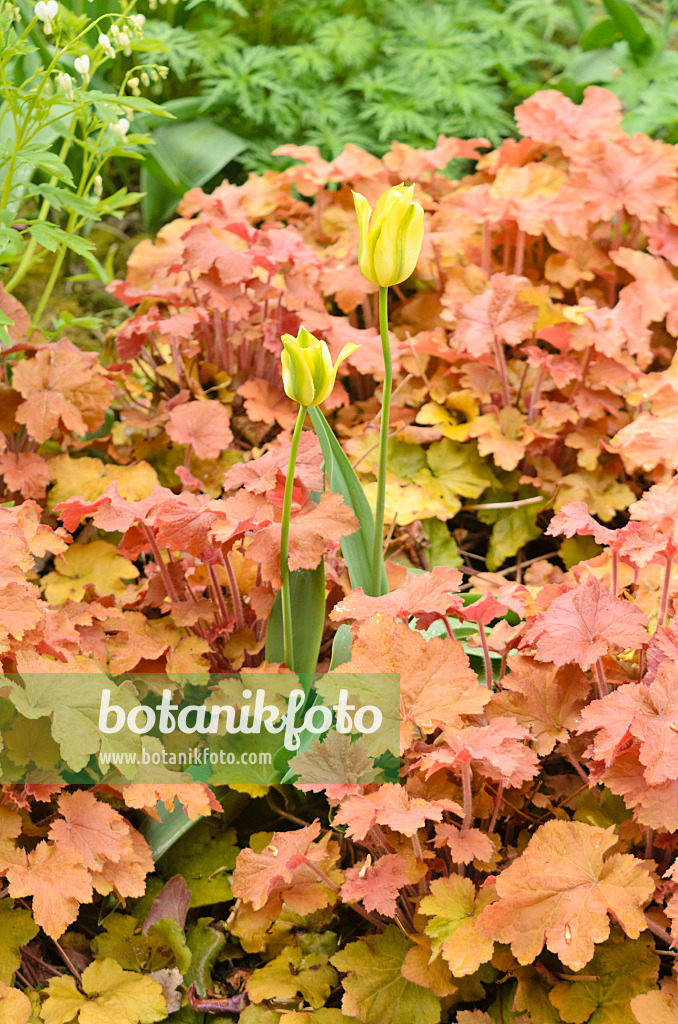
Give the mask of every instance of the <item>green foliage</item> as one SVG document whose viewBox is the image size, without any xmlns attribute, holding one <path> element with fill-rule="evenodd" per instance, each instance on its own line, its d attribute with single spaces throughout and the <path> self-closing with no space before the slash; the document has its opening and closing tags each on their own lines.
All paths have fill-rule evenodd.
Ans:
<svg viewBox="0 0 678 1024">
<path fill-rule="evenodd" d="M 624 126 L 629 133 L 640 131 L 658 135 L 674 143 L 678 140 L 678 57 L 676 50 L 676 0 L 662 0 L 658 3 L 631 4 L 625 0 L 603 0 L 603 17 L 588 21 L 594 10 L 593 5 L 578 4 L 573 16 L 580 30 L 579 44 L 571 49 L 569 58 L 561 75 L 554 80 L 554 85 L 575 101 L 580 100 L 586 87 L 592 84 L 606 87 L 617 95 L 627 111 Z"/>
<path fill-rule="evenodd" d="M 511 108 L 563 67 L 571 15 L 563 2 L 545 6 L 533 0 L 443 0 L 437 3 L 426 0 L 330 0 L 266 0 L 256 19 L 235 0 L 206 0 L 171 9 L 171 24 L 154 19 L 147 27 L 145 45 L 173 70 L 172 95 L 201 93 L 204 110 L 227 129 L 249 140 L 249 148 L 238 159 L 249 169 L 261 170 L 270 166 L 270 152 L 281 143 L 315 144 L 327 159 L 336 156 L 348 141 L 381 155 L 393 139 L 416 146 L 434 143 L 439 133 L 466 136 L 486 136 L 494 141 L 511 132 Z"/>
</svg>

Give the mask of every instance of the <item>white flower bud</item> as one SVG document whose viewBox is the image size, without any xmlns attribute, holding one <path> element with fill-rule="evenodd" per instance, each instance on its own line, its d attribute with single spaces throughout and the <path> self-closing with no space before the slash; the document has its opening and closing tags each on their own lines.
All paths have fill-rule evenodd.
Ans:
<svg viewBox="0 0 678 1024">
<path fill-rule="evenodd" d="M 90 58 L 86 55 L 82 55 L 74 60 L 74 64 L 75 70 L 82 76 L 84 85 L 88 85 L 89 79 Z"/>
<path fill-rule="evenodd" d="M 141 82 L 145 87 L 148 87 L 150 83 L 149 75 L 146 71 L 142 71 L 140 76 Z"/>
<path fill-rule="evenodd" d="M 123 49 L 125 56 L 130 56 L 132 52 L 130 45 L 131 40 L 127 32 L 123 31 L 118 34 L 118 40 Z"/>
<path fill-rule="evenodd" d="M 66 72 L 61 72 L 56 75 L 56 81 L 58 85 L 64 92 L 67 98 L 71 101 L 73 100 L 73 81 L 70 75 Z"/>
<path fill-rule="evenodd" d="M 160 78 L 165 79 L 168 77 L 169 71 L 169 67 L 162 65 L 158 65 L 158 68 L 157 68 Z"/>
<path fill-rule="evenodd" d="M 59 7 L 57 0 L 39 0 L 35 5 L 34 12 L 36 17 L 43 22 L 43 29 L 46 35 L 52 34 L 52 23 L 58 15 Z"/>
<path fill-rule="evenodd" d="M 118 40 L 120 35 L 120 31 L 119 27 L 115 24 L 113 24 L 110 29 L 111 34 L 116 41 Z"/>
<path fill-rule="evenodd" d="M 93 188 L 94 194 L 98 197 L 102 196 L 103 187 L 103 183 L 101 175 L 97 174 L 93 180 Z"/>
<path fill-rule="evenodd" d="M 135 77 L 131 77 L 128 81 L 127 85 L 132 95 L 136 96 L 140 96 L 139 82 L 139 78 Z"/>
<path fill-rule="evenodd" d="M 143 14 L 138 14 L 130 16 L 129 20 L 139 34 L 142 32 L 146 19 Z"/>
<path fill-rule="evenodd" d="M 115 58 L 115 51 L 107 34 L 99 34 L 98 43 L 101 46 L 106 56 L 110 58 Z"/>
<path fill-rule="evenodd" d="M 118 135 L 121 140 L 124 140 L 129 130 L 130 124 L 129 120 L 124 117 L 117 122 L 111 125 L 111 130 L 114 134 Z"/>
</svg>

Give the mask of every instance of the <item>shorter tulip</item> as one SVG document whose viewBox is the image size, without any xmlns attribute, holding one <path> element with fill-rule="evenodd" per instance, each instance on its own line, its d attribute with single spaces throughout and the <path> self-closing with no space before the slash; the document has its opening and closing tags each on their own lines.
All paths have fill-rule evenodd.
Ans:
<svg viewBox="0 0 678 1024">
<path fill-rule="evenodd" d="M 282 335 L 283 351 L 281 357 L 284 389 L 287 395 L 294 401 L 305 407 L 320 405 L 330 394 L 334 386 L 338 367 L 341 362 L 360 346 L 349 343 L 344 346 L 334 366 L 326 343 L 311 334 L 302 326 L 296 339 L 290 334 Z"/>
<path fill-rule="evenodd" d="M 407 279 L 413 273 L 421 249 L 424 231 L 424 217 L 421 205 L 413 201 L 414 185 L 408 187 L 402 184 L 391 188 L 381 195 L 372 210 L 367 199 L 359 193 L 353 192 L 359 228 L 359 264 L 361 272 L 371 282 L 381 287 L 393 286 Z"/>
</svg>

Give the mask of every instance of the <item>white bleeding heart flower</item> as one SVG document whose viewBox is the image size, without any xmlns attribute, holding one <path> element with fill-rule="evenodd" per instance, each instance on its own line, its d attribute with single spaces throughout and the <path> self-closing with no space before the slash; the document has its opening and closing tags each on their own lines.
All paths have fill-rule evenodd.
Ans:
<svg viewBox="0 0 678 1024">
<path fill-rule="evenodd" d="M 82 55 L 74 60 L 74 65 L 75 69 L 82 77 L 85 85 L 89 80 L 90 58 L 86 55 Z"/>
<path fill-rule="evenodd" d="M 111 125 L 111 131 L 115 134 L 119 136 L 121 140 L 124 140 L 130 128 L 130 122 L 125 116 L 117 122 Z"/>
<path fill-rule="evenodd" d="M 73 99 L 73 81 L 70 75 L 66 72 L 61 72 L 56 75 L 56 81 L 59 87 L 62 88 L 68 99 L 72 101 Z"/>
<path fill-rule="evenodd" d="M 35 5 L 34 12 L 36 17 L 43 22 L 43 29 L 46 35 L 52 34 L 52 23 L 58 15 L 59 7 L 57 0 L 39 0 Z"/>
<path fill-rule="evenodd" d="M 103 33 L 99 35 L 98 42 L 107 57 L 111 58 L 115 58 L 115 51 L 109 38 L 106 34 Z"/>
</svg>

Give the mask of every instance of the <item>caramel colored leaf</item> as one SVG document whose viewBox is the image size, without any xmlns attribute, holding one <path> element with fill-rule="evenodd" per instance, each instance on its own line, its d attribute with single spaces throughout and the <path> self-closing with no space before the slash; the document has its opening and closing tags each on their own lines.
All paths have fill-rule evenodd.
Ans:
<svg viewBox="0 0 678 1024">
<path fill-rule="evenodd" d="M 604 942 L 610 935 L 610 912 L 630 937 L 635 939 L 647 927 L 642 909 L 655 889 L 647 864 L 632 855 L 615 853 L 605 861 L 604 855 L 616 842 L 614 827 L 605 829 L 578 822 L 553 820 L 542 825 L 532 837 L 525 850 L 497 879 L 498 902 L 487 908 L 479 919 L 479 930 L 500 942 L 510 943 L 512 951 L 521 964 L 531 963 L 545 946 L 573 970 L 581 970 L 593 957 L 596 943 Z"/>
<path fill-rule="evenodd" d="M 0 853 L 0 870 L 7 878 L 10 895 L 16 898 L 33 897 L 33 915 L 37 924 L 51 937 L 59 938 L 76 918 L 80 904 L 91 901 L 93 893 L 89 871 L 82 863 L 81 855 L 73 846 L 40 842 L 29 854 L 17 850 L 17 861 L 8 863 Z"/>
</svg>

